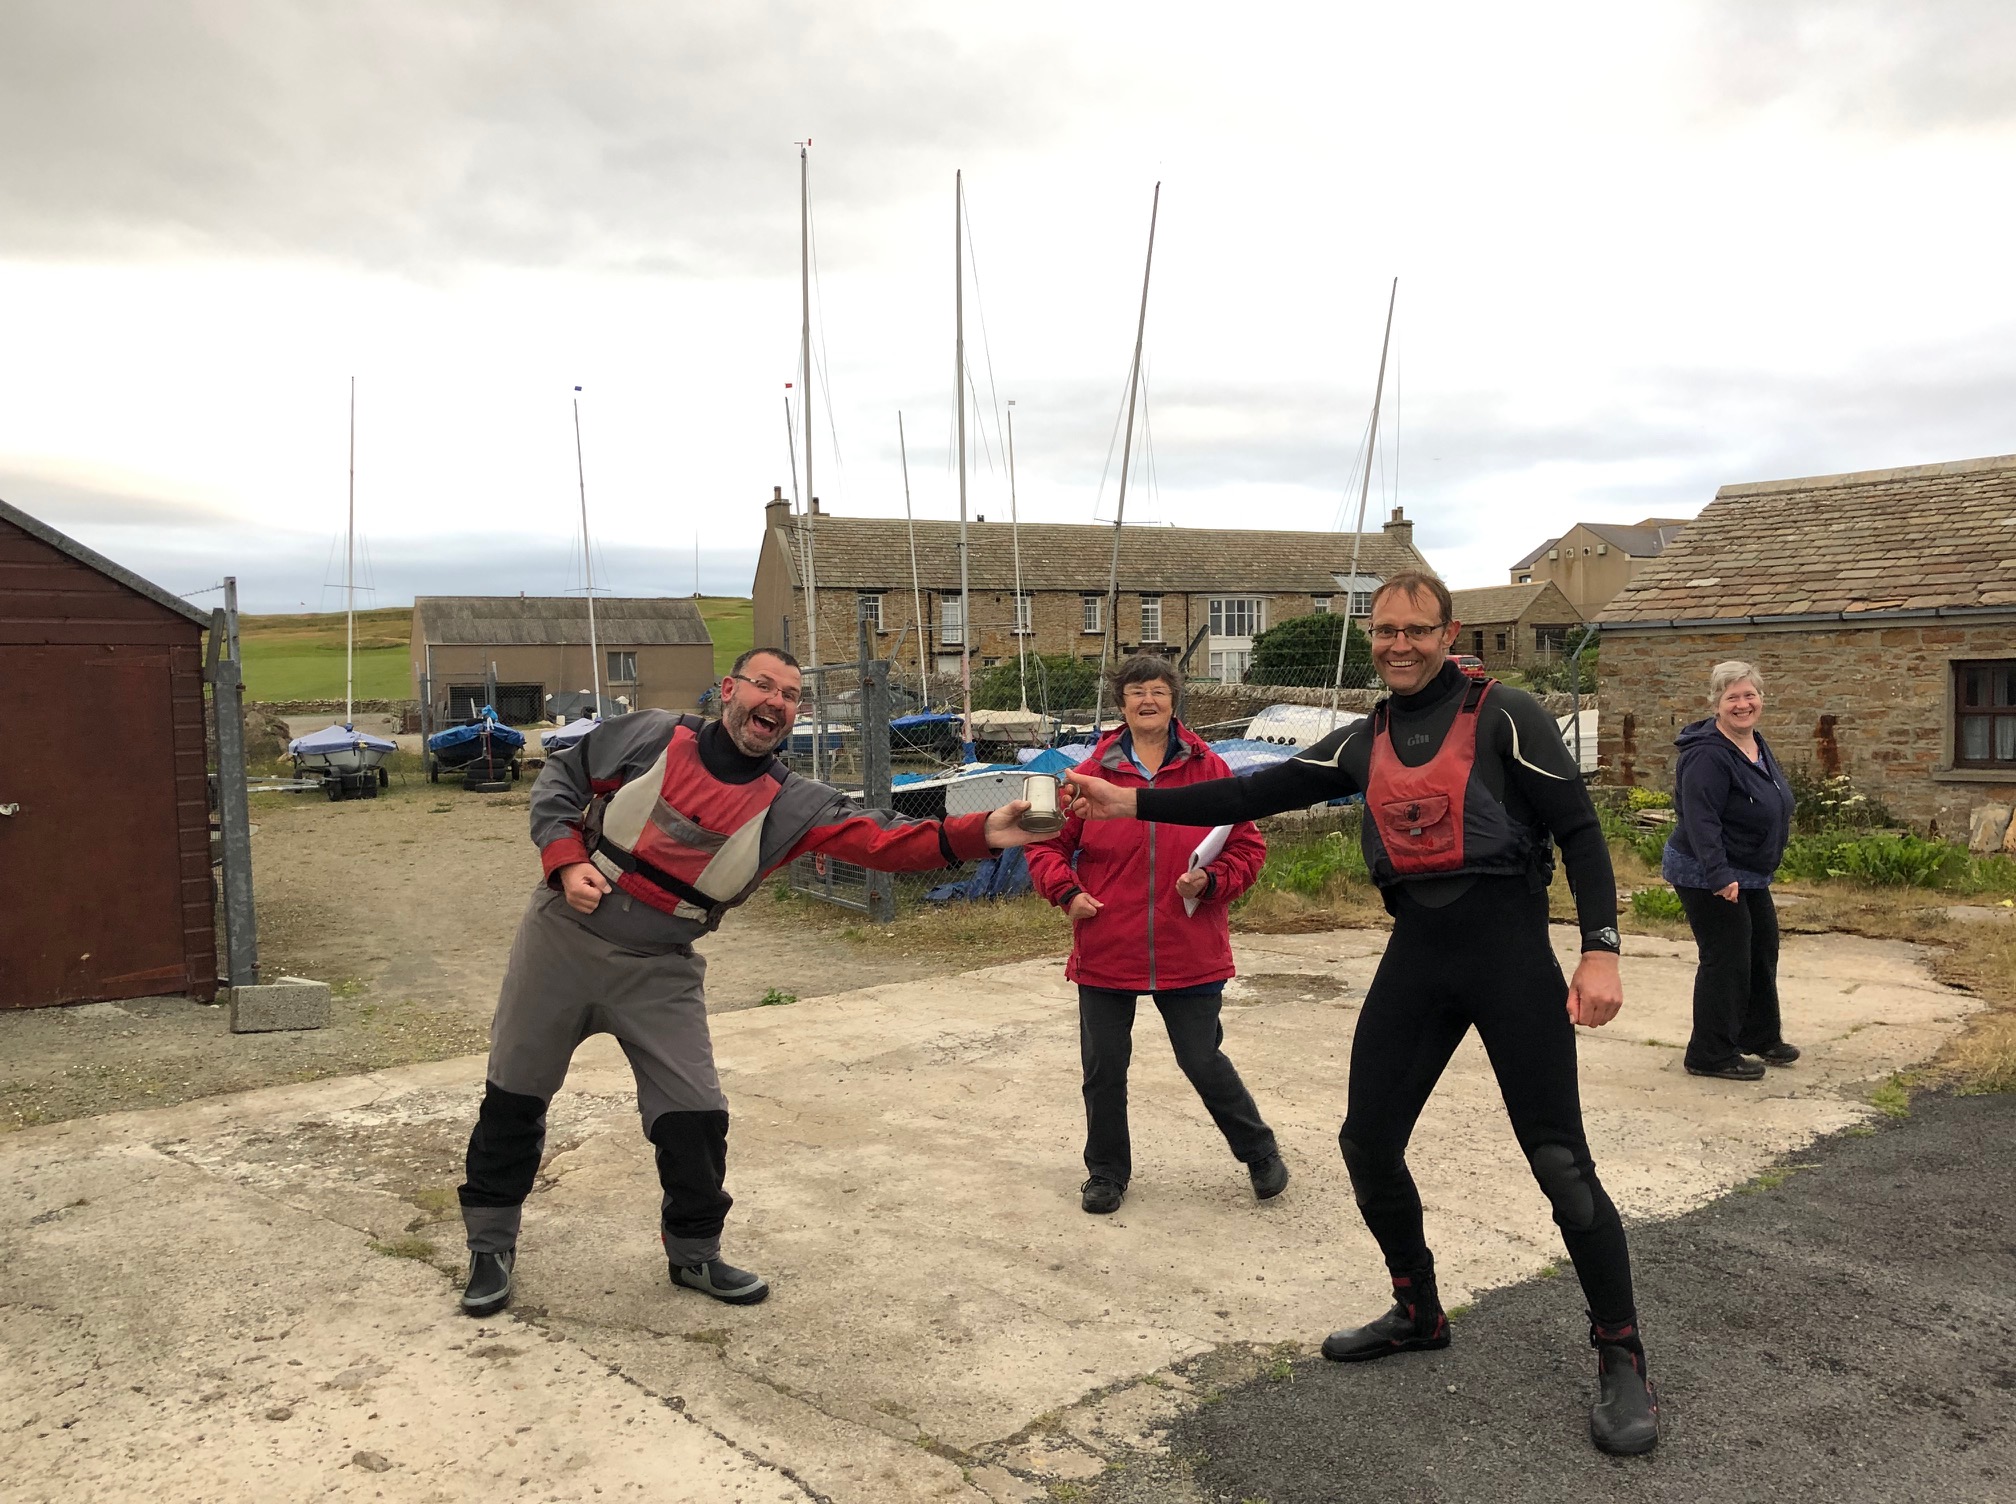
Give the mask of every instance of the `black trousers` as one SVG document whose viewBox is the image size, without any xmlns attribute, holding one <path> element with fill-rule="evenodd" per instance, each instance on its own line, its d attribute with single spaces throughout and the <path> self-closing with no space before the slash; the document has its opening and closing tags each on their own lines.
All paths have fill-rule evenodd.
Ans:
<svg viewBox="0 0 2016 1504">
<path fill-rule="evenodd" d="M 1511 1126 L 1553 1213 L 1594 1319 L 1610 1327 L 1636 1321 L 1628 1251 L 1619 1215 L 1597 1177 L 1581 1123 L 1574 1028 L 1566 1014 L 1566 983 L 1548 943 L 1546 894 L 1530 892 L 1524 878 L 1482 878 L 1449 906 L 1431 910 L 1400 892 L 1395 901 L 1395 927 L 1360 1014 L 1352 1051 L 1347 1115 L 1339 1139 L 1359 1207 L 1393 1275 L 1432 1273 L 1419 1193 L 1405 1162 L 1405 1151 L 1422 1108 L 1463 1036 L 1475 1026 L 1493 1068 Z"/>
<path fill-rule="evenodd" d="M 1276 1152 L 1276 1142 L 1232 1062 L 1222 1051 L 1223 1031 L 1220 1019 L 1223 983 L 1212 983 L 1192 988 L 1151 993 L 1162 1016 L 1178 1065 L 1196 1090 L 1237 1159 L 1250 1165 Z M 1081 1055 L 1087 1127 L 1084 1160 L 1089 1175 L 1127 1185 L 1131 1176 L 1131 1144 L 1127 1113 L 1127 1082 L 1138 993 L 1079 986 Z"/>
<path fill-rule="evenodd" d="M 1741 1054 L 1754 1054 L 1781 1043 L 1781 1019 L 1776 977 L 1780 940 L 1774 902 L 1768 889 L 1740 889 L 1734 903 L 1705 888 L 1677 887 L 1677 892 L 1700 951 L 1693 996 L 1693 1027 L 1685 1058 L 1686 1065 L 1707 1069 L 1725 1065 Z"/>
</svg>

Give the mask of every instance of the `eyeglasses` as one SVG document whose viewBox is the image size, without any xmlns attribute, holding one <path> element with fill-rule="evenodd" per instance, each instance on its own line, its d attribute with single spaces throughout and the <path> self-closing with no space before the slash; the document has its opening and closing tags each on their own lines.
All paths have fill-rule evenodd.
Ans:
<svg viewBox="0 0 2016 1504">
<path fill-rule="evenodd" d="M 747 684 L 764 696 L 776 695 L 789 705 L 795 706 L 799 704 L 801 699 L 801 692 L 798 688 L 781 687 L 764 678 L 755 678 L 732 672 L 727 677 Z"/>
<path fill-rule="evenodd" d="M 1130 700 L 1156 699 L 1165 701 L 1172 699 L 1172 693 L 1165 683 L 1137 683 L 1126 685 L 1122 691 L 1123 699 Z"/>
<path fill-rule="evenodd" d="M 1384 624 L 1372 627 L 1369 634 L 1374 640 L 1384 643 L 1392 643 L 1404 634 L 1411 643 L 1420 644 L 1431 640 L 1448 626 L 1447 622 L 1429 625 L 1413 624 L 1402 627 Z"/>
</svg>

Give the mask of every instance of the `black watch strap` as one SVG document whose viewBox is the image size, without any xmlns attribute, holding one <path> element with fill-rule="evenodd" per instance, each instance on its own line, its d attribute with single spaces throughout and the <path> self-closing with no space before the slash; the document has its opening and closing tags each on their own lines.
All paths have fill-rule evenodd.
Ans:
<svg viewBox="0 0 2016 1504">
<path fill-rule="evenodd" d="M 1583 952 L 1600 951 L 1616 954 L 1621 952 L 1621 939 L 1616 927 L 1607 926 L 1595 930 L 1585 931 L 1582 937 L 1582 948 Z"/>
</svg>

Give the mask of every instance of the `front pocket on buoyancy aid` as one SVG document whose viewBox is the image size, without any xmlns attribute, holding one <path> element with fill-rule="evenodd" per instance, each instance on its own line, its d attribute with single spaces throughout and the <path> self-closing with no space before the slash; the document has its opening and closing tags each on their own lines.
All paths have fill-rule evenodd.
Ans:
<svg viewBox="0 0 2016 1504">
<path fill-rule="evenodd" d="M 1382 801 L 1374 812 L 1380 834 L 1391 856 L 1402 864 L 1409 858 L 1426 858 L 1448 853 L 1456 847 L 1458 831 L 1452 813 L 1452 800 L 1445 794 L 1425 794 L 1412 798 Z"/>
</svg>

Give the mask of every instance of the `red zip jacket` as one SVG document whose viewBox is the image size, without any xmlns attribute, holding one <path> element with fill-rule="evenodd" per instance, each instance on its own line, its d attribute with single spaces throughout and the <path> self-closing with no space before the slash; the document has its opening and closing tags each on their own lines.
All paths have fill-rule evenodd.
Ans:
<svg viewBox="0 0 2016 1504">
<path fill-rule="evenodd" d="M 1087 821 L 1073 816 L 1054 838 L 1024 848 L 1034 886 L 1048 901 L 1063 908 L 1080 889 L 1105 905 L 1092 919 L 1076 923 L 1067 979 L 1098 988 L 1135 992 L 1176 989 L 1227 979 L 1234 974 L 1227 918 L 1228 907 L 1257 877 L 1265 858 L 1265 839 L 1251 821 L 1235 824 L 1219 857 L 1206 868 L 1213 881 L 1192 917 L 1175 885 L 1209 828 L 1123 820 Z M 1145 779 L 1120 746 L 1121 731 L 1104 737 L 1080 768 L 1123 787 L 1171 788 L 1231 776 L 1229 766 L 1194 733 L 1176 721 L 1169 755 L 1152 780 Z"/>
</svg>

